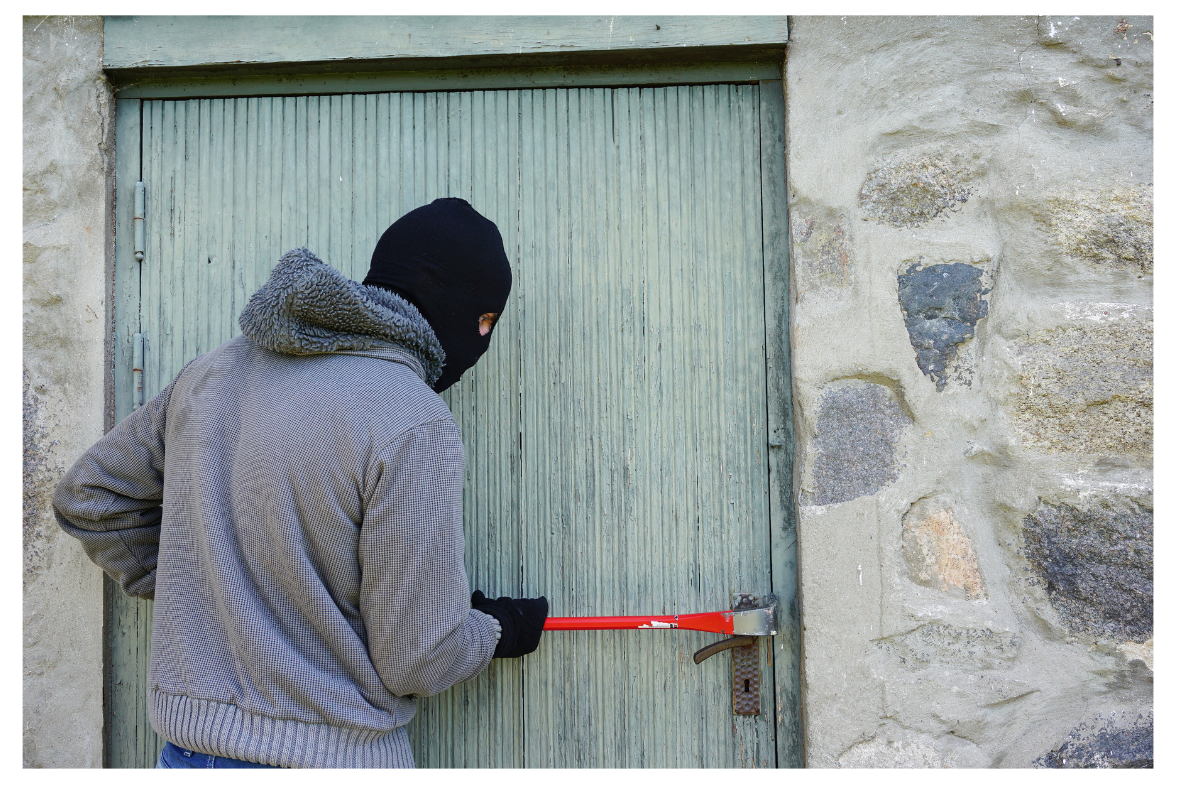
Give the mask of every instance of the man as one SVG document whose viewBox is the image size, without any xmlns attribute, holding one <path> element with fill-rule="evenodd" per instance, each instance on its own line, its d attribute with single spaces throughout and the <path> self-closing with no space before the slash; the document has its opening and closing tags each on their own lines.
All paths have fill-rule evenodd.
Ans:
<svg viewBox="0 0 1182 799">
<path fill-rule="evenodd" d="M 190 362 L 162 392 L 110 432 L 71 468 L 54 494 L 56 519 L 130 595 L 155 598 L 148 698 L 152 726 L 168 742 L 158 767 L 412 767 L 413 759 L 405 728 L 415 711 L 413 696 L 429 696 L 472 677 L 497 657 L 518 657 L 536 650 L 548 608 L 546 600 L 470 597 L 463 565 L 462 502 L 464 454 L 455 420 L 437 393 L 452 385 L 485 352 L 512 285 L 510 268 L 497 227 L 460 199 L 439 199 L 400 218 L 379 240 L 364 285 L 348 280 L 303 248 L 286 254 L 239 316 L 243 335 Z"/>
</svg>

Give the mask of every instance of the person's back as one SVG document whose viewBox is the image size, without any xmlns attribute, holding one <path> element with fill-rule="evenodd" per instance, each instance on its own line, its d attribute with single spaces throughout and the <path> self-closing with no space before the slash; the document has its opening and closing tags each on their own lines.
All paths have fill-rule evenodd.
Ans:
<svg viewBox="0 0 1182 799">
<path fill-rule="evenodd" d="M 239 318 L 244 334 L 189 363 L 166 389 L 108 435 L 73 467 L 54 496 L 59 521 L 130 594 L 155 597 L 148 700 L 153 726 L 165 739 L 187 750 L 268 765 L 328 767 L 413 766 L 405 725 L 415 713 L 413 696 L 434 694 L 475 675 L 493 658 L 533 651 L 542 625 L 523 647 L 501 638 L 502 627 L 516 627 L 503 606 L 473 609 L 463 565 L 462 498 L 464 455 L 457 426 L 437 392 L 445 354 L 431 327 L 411 302 L 384 289 L 347 280 L 304 249 L 287 254 Z"/>
<path fill-rule="evenodd" d="M 401 746 L 376 740 L 411 720 L 414 695 L 433 694 L 482 669 L 496 644 L 491 625 L 468 625 L 467 581 L 461 567 L 463 546 L 459 519 L 447 529 L 414 529 L 397 517 L 408 512 L 380 489 L 386 471 L 414 464 L 413 485 L 428 494 L 455 492 L 463 485 L 463 449 L 448 408 L 406 364 L 407 355 L 391 351 L 391 361 L 342 354 L 311 358 L 271 353 L 240 336 L 187 368 L 172 393 L 167 424 L 184 438 L 165 435 L 167 487 L 158 566 L 150 684 L 153 719 L 164 738 L 194 748 L 267 763 L 281 759 L 269 746 L 293 748 L 284 765 L 330 765 L 298 751 L 304 738 L 321 736 L 336 727 L 357 732 L 331 747 L 342 750 L 331 765 L 398 765 Z M 211 740 L 211 717 L 240 714 L 285 720 L 246 726 L 267 728 L 260 744 Z M 362 562 L 394 583 L 403 583 L 406 567 L 434 572 L 444 591 L 425 597 L 363 584 Z M 422 450 L 436 449 L 426 474 Z"/>
</svg>

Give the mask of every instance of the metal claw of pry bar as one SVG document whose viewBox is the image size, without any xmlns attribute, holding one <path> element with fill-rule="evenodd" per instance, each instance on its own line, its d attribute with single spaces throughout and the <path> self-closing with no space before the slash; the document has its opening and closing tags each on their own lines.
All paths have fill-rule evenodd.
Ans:
<svg viewBox="0 0 1182 799">
<path fill-rule="evenodd" d="M 703 613 L 644 616 L 552 617 L 545 619 L 544 630 L 551 631 L 630 629 L 680 629 L 719 633 L 732 636 L 699 649 L 693 656 L 695 664 L 700 664 L 711 656 L 728 649 L 732 650 L 732 704 L 735 715 L 758 715 L 760 711 L 759 686 L 760 682 L 759 651 L 759 637 L 776 635 L 777 631 L 777 601 L 774 595 L 763 596 L 747 593 L 734 593 L 732 610 Z"/>
</svg>

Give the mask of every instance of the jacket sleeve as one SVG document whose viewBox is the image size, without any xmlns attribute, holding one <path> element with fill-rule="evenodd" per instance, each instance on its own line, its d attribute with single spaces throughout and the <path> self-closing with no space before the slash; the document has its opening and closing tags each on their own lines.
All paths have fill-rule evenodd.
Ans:
<svg viewBox="0 0 1182 799">
<path fill-rule="evenodd" d="M 489 616 L 471 609 L 469 587 L 463 561 L 462 497 L 464 474 L 464 453 L 455 422 L 449 419 L 422 424 L 382 451 L 367 476 L 366 502 L 359 543 L 361 574 L 360 609 L 366 628 L 371 659 L 387 688 L 397 696 L 430 696 L 473 677 L 490 663 L 496 643 L 495 621 Z"/>
<path fill-rule="evenodd" d="M 53 509 L 57 522 L 67 533 L 81 541 L 87 555 L 119 584 L 128 595 L 153 599 L 162 512 L 165 455 L 164 444 L 166 410 L 175 380 L 154 398 L 126 418 L 88 450 L 67 472 L 53 493 Z"/>
</svg>

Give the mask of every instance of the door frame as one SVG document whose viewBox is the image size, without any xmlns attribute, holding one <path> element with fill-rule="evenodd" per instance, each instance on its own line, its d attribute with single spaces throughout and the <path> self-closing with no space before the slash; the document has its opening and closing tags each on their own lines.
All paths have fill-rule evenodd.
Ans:
<svg viewBox="0 0 1182 799">
<path fill-rule="evenodd" d="M 258 39 L 218 61 L 201 47 L 215 24 L 222 39 L 251 36 L 259 18 L 157 17 L 106 17 L 104 68 L 116 87 L 115 251 L 110 270 L 115 324 L 108 358 L 114 379 L 106 417 L 118 422 L 132 411 L 133 336 L 139 331 L 139 269 L 131 234 L 134 216 L 134 184 L 140 179 L 141 107 L 144 99 L 498 89 L 646 86 L 728 83 L 758 84 L 766 338 L 771 576 L 781 607 L 780 630 L 772 642 L 777 767 L 803 767 L 799 581 L 793 478 L 795 441 L 792 417 L 789 333 L 790 260 L 786 112 L 783 71 L 788 35 L 786 17 L 686 17 L 652 18 L 530 17 L 466 18 L 468 25 L 510 27 L 516 39 L 493 46 L 469 44 L 442 57 L 428 57 L 452 31 L 438 18 L 298 18 L 307 29 L 290 50 L 278 55 L 265 52 Z M 104 765 L 153 765 L 160 743 L 146 722 L 146 700 L 126 674 L 146 674 L 151 604 L 129 598 L 107 577 L 104 606 Z M 371 44 L 331 62 L 325 42 L 350 40 L 324 35 L 325 22 L 358 34 L 376 20 L 395 19 L 418 36 L 417 50 L 392 55 Z M 565 26 L 580 29 L 587 46 L 563 50 L 550 30 Z M 662 25 L 680 32 L 676 39 L 636 41 L 637 32 Z M 631 29 L 632 44 L 611 50 L 618 20 L 621 38 Z M 155 32 L 151 40 L 142 38 L 145 27 Z M 477 29 L 471 39 L 484 41 Z"/>
</svg>

